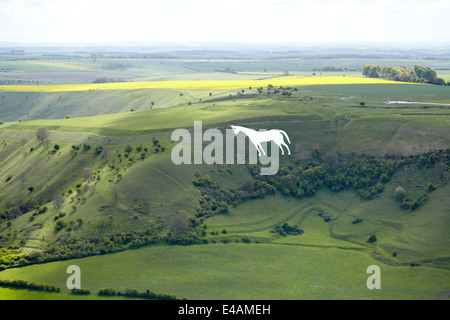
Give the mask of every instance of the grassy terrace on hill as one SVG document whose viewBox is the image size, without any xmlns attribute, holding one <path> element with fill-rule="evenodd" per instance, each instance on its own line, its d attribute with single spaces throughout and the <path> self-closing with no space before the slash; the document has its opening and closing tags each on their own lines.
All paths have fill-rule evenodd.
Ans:
<svg viewBox="0 0 450 320">
<path fill-rule="evenodd" d="M 201 120 L 206 124 L 223 123 L 245 119 L 260 117 L 284 117 L 281 121 L 318 120 L 326 120 L 338 117 L 353 119 L 373 117 L 380 119 L 388 117 L 395 117 L 399 119 L 412 119 L 416 116 L 448 116 L 450 99 L 448 87 L 410 84 L 401 84 L 397 82 L 396 85 L 376 84 L 303 86 L 295 87 L 296 91 L 283 89 L 282 92 L 290 92 L 289 96 L 278 93 L 271 93 L 265 88 L 259 93 L 256 88 L 230 91 L 212 90 L 193 90 L 181 91 L 165 89 L 127 90 L 121 96 L 118 90 L 83 93 L 77 92 L 51 93 L 5 93 L 0 104 L 0 115 L 4 121 L 35 119 L 35 114 L 47 114 L 49 118 L 57 118 L 61 120 L 44 120 L 28 121 L 11 125 L 9 129 L 27 129 L 35 130 L 41 125 L 53 130 L 72 132 L 85 132 L 107 136 L 139 135 L 167 129 L 192 126 L 194 120 Z M 397 100 L 412 100 L 423 101 L 423 104 L 406 105 L 402 104 L 385 104 L 386 99 Z M 95 113 L 104 113 L 108 108 L 122 113 L 109 114 L 84 118 Z M 6 112 L 6 108 L 12 104 L 16 105 L 16 115 Z M 426 102 L 442 104 L 443 105 L 427 105 Z M 157 101 L 151 111 L 153 98 Z M 44 94 L 55 96 L 45 99 Z M 364 106 L 358 105 L 362 101 L 366 102 Z M 65 120 L 66 115 L 74 116 Z M 86 99 L 86 94 L 92 97 Z M 135 112 L 129 112 L 136 107 Z M 180 113 L 186 116 L 180 117 Z"/>
<path fill-rule="evenodd" d="M 116 90 L 88 92 L 81 91 L 69 92 L 2 92 L 0 99 L 0 117 L 1 121 L 26 121 L 40 119 L 53 119 L 64 118 L 68 116 L 72 118 L 116 113 L 121 112 L 128 112 L 131 110 L 146 110 L 169 107 L 184 103 L 196 98 L 196 96 L 180 90 L 150 89 L 143 89 L 139 90 Z M 202 95 L 207 97 L 207 92 Z"/>
</svg>

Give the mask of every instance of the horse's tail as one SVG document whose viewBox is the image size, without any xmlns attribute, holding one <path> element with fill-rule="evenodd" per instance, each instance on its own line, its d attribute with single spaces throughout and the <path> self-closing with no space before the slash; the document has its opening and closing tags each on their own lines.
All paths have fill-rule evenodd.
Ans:
<svg viewBox="0 0 450 320">
<path fill-rule="evenodd" d="M 287 134 L 284 130 L 279 130 L 286 138 L 289 144 L 291 144 L 290 140 Z"/>
</svg>

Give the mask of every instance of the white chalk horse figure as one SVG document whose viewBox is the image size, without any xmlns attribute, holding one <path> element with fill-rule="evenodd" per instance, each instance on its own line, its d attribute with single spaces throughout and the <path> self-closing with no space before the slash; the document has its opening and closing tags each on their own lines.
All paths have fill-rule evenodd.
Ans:
<svg viewBox="0 0 450 320">
<path fill-rule="evenodd" d="M 236 136 L 239 132 L 243 132 L 246 136 L 247 135 L 249 139 L 256 148 L 258 152 L 258 156 L 262 156 L 260 154 L 267 155 L 261 145 L 262 142 L 267 142 L 272 141 L 281 149 L 282 155 L 284 155 L 284 151 L 282 146 L 285 146 L 288 151 L 289 156 L 291 154 L 288 146 L 284 140 L 285 136 L 290 145 L 290 140 L 286 132 L 282 130 L 276 129 L 269 130 L 265 131 L 257 131 L 246 127 L 230 125 L 234 133 Z"/>
</svg>

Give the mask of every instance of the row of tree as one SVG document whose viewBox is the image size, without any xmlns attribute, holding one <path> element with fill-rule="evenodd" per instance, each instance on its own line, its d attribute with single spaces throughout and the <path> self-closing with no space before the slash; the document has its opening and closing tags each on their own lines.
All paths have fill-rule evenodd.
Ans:
<svg viewBox="0 0 450 320">
<path fill-rule="evenodd" d="M 362 71 L 362 75 L 367 77 L 374 78 L 382 78 L 397 81 L 434 84 L 441 85 L 450 85 L 450 82 L 447 82 L 443 79 L 437 76 L 436 70 L 430 67 L 426 66 L 421 66 L 416 64 L 413 68 L 409 68 L 403 65 L 398 67 L 390 66 L 381 66 L 372 64 L 368 64 L 363 66 Z"/>
<path fill-rule="evenodd" d="M 185 298 L 180 299 L 174 295 L 165 294 L 158 293 L 148 290 L 141 292 L 134 289 L 126 289 L 122 292 L 112 288 L 108 288 L 106 289 L 99 289 L 98 294 L 100 296 L 120 296 L 137 298 L 157 300 L 185 300 Z M 41 284 L 37 284 L 33 282 L 29 282 L 22 280 L 0 280 L 0 287 L 33 290 L 37 291 L 54 292 L 59 293 L 61 289 L 51 285 Z M 72 289 L 71 293 L 81 295 L 89 295 L 91 290 L 87 289 Z"/>
<path fill-rule="evenodd" d="M 325 66 L 323 67 L 316 67 L 309 70 L 314 71 L 335 72 L 350 71 L 360 71 L 360 69 L 355 68 L 343 67 L 329 66 Z"/>
<path fill-rule="evenodd" d="M 104 77 L 100 77 L 93 80 L 94 85 L 96 83 L 108 83 L 123 82 L 127 82 L 125 81 L 127 80 L 118 78 L 119 79 Z"/>
<path fill-rule="evenodd" d="M 60 292 L 60 289 L 52 285 L 38 284 L 37 284 L 33 282 L 29 282 L 22 280 L 0 280 L 0 287 L 16 288 L 20 289 L 24 289 L 40 291 L 53 292 Z"/>
<path fill-rule="evenodd" d="M 98 294 L 100 296 L 120 296 L 136 298 L 156 300 L 182 300 L 173 295 L 156 293 L 152 291 L 148 290 L 144 291 L 145 292 L 140 292 L 134 289 L 127 289 L 123 292 L 117 290 L 113 288 L 108 288 L 104 289 L 99 289 Z M 88 295 L 91 293 L 89 289 L 72 289 L 71 292 L 73 294 L 84 295 Z M 185 298 L 181 299 L 185 301 Z"/>
</svg>

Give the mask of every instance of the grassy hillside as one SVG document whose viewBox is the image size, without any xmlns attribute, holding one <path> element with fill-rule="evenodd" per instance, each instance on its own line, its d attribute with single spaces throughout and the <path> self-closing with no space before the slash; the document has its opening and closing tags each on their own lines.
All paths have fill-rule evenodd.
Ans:
<svg viewBox="0 0 450 320">
<path fill-rule="evenodd" d="M 37 92 L 2 92 L 0 103 L 0 117 L 1 121 L 8 122 L 26 121 L 38 119 L 64 119 L 67 117 L 81 117 L 115 113 L 122 112 L 129 112 L 132 110 L 146 110 L 176 106 L 182 103 L 187 103 L 192 97 L 188 92 L 179 90 L 169 90 L 147 89 L 145 90 L 117 91 L 98 91 L 86 93 L 74 92 L 41 93 Z"/>
<path fill-rule="evenodd" d="M 450 135 L 449 112 L 449 87 L 397 84 L 348 84 L 244 89 L 157 89 L 116 90 L 73 92 L 4 92 L 0 106 L 5 121 L 0 127 L 0 205 L 2 217 L 0 234 L 3 247 L 0 279 L 20 279 L 55 285 L 64 290 L 67 264 L 80 264 L 84 275 L 83 286 L 95 290 L 104 287 L 147 289 L 195 299 L 338 299 L 445 298 L 448 291 L 448 228 L 448 160 L 443 150 L 449 148 Z M 191 128 L 196 120 L 202 120 L 205 128 L 227 129 L 231 123 L 259 129 L 279 128 L 289 133 L 292 155 L 281 157 L 280 173 L 269 182 L 277 192 L 262 199 L 244 198 L 246 180 L 259 181 L 250 165 L 174 165 L 169 156 L 175 143 L 169 140 L 174 128 Z M 311 194 L 299 197 L 281 188 L 294 175 L 304 176 L 308 170 L 321 166 L 336 179 L 350 179 L 353 169 L 362 174 L 342 190 L 330 190 L 323 175 Z M 380 181 L 380 175 L 363 169 L 378 170 L 370 159 L 382 160 L 395 168 L 373 197 L 362 196 Z M 369 291 L 365 285 L 367 265 L 378 264 L 382 267 L 383 291 Z M 398 186 L 405 188 L 408 194 L 403 200 L 409 204 L 427 194 L 416 209 L 402 209 L 393 194 Z M 219 212 L 219 197 L 228 191 L 246 200 L 226 203 L 229 209 Z M 302 234 L 284 236 L 278 232 L 285 224 L 302 229 Z M 40 143 L 35 137 L 39 127 L 49 130 L 49 140 Z M 386 99 L 421 101 L 418 105 L 385 104 Z M 213 183 L 204 187 L 192 183 L 207 175 Z M 96 255 L 79 260 L 52 262 L 47 261 L 78 258 L 85 255 Z M 204 245 L 175 246 L 180 243 L 200 243 Z M 376 234 L 377 242 L 366 242 L 372 234 Z M 10 297 L 14 296 L 9 289 L 0 289 Z M 348 170 L 339 177 L 339 167 Z M 40 263 L 25 268 L 28 261 Z M 367 187 L 358 186 L 366 178 Z M 108 272 L 99 273 L 107 264 Z M 427 189 L 430 182 L 436 190 Z"/>
</svg>

